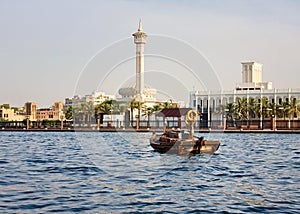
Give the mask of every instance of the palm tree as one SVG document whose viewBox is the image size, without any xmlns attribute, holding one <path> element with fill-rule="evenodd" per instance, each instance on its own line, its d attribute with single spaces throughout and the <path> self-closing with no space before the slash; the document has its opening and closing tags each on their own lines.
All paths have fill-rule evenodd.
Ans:
<svg viewBox="0 0 300 214">
<path fill-rule="evenodd" d="M 81 104 L 83 113 L 85 116 L 87 124 L 88 122 L 89 124 L 92 120 L 95 114 L 95 110 L 94 105 L 92 102 L 86 102 L 88 103 L 83 103 Z"/>
<path fill-rule="evenodd" d="M 77 122 L 77 121 L 82 123 L 85 119 L 83 112 L 83 109 L 81 104 L 80 104 L 76 106 L 75 106 L 72 108 L 73 112 L 73 117 L 74 123 Z"/>
<path fill-rule="evenodd" d="M 138 119 L 140 119 L 141 111 L 142 107 L 144 104 L 144 102 L 141 102 L 134 99 L 134 101 L 133 99 L 130 103 L 131 115 L 131 119 L 133 122 L 133 113 L 134 109 L 137 109 L 138 111 Z"/>
<path fill-rule="evenodd" d="M 118 102 L 115 100 L 107 100 L 103 102 L 102 103 L 95 106 L 95 114 L 96 118 L 99 118 L 101 124 L 103 123 L 103 119 L 104 115 L 109 115 L 113 113 L 119 113 L 119 111 L 120 111 Z"/>
<path fill-rule="evenodd" d="M 154 109 L 150 107 L 148 107 L 144 105 L 142 108 L 142 114 L 143 112 L 142 116 L 146 116 L 147 118 L 147 128 L 151 127 L 150 126 L 150 118 L 152 114 L 153 116 L 154 110 Z"/>
<path fill-rule="evenodd" d="M 237 118 L 242 120 L 243 122 L 243 119 L 247 118 L 247 99 L 245 98 L 238 98 L 236 104 L 236 109 L 235 109 L 237 114 Z"/>
<path fill-rule="evenodd" d="M 265 118 L 269 118 L 270 116 L 270 112 L 271 114 L 270 110 L 269 105 L 270 107 L 270 103 L 266 97 L 263 97 L 262 100 L 262 111 L 263 115 Z"/>
<path fill-rule="evenodd" d="M 130 114 L 131 120 L 130 118 L 131 122 L 131 126 L 132 125 L 133 119 L 133 112 L 136 107 L 136 102 L 137 102 L 135 99 L 131 101 L 130 104 Z"/>
<path fill-rule="evenodd" d="M 295 98 L 291 100 L 289 107 L 290 107 L 288 111 L 289 118 L 290 117 L 293 121 L 293 125 L 294 127 L 294 122 L 293 118 L 295 117 L 299 117 L 298 116 L 300 113 L 300 107 L 298 105 L 300 101 Z"/>
<path fill-rule="evenodd" d="M 155 126 L 159 127 L 159 121 L 157 119 L 157 113 L 161 111 L 162 110 L 162 106 L 160 105 L 155 105 L 152 107 L 153 113 L 154 115 L 155 113 L 155 120 L 157 123 L 157 125 Z"/>
<path fill-rule="evenodd" d="M 252 97 L 251 96 L 248 100 L 247 106 L 249 117 L 250 118 L 254 118 L 258 115 L 256 115 L 256 111 L 255 109 L 257 104 L 256 100 Z"/>
<path fill-rule="evenodd" d="M 171 102 L 163 102 L 162 104 L 161 102 L 161 107 L 162 109 L 169 108 L 176 108 L 176 104 L 174 104 Z"/>
<path fill-rule="evenodd" d="M 226 120 L 230 121 L 234 126 L 234 122 L 236 117 L 236 104 L 232 102 L 233 103 L 228 103 L 226 106 L 225 110 L 226 114 Z"/>
<path fill-rule="evenodd" d="M 270 111 L 269 114 L 270 112 L 270 116 L 274 117 L 277 116 L 277 112 L 278 106 L 276 103 L 269 103 L 269 106 L 268 107 Z"/>
</svg>

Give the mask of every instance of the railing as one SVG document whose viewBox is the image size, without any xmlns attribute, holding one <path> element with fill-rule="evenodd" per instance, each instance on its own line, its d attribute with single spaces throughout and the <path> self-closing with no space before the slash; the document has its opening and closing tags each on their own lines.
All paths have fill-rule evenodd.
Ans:
<svg viewBox="0 0 300 214">
<path fill-rule="evenodd" d="M 287 118 L 285 119 L 279 119 L 275 120 L 271 118 L 267 118 L 263 120 L 256 119 L 246 120 L 227 120 L 226 122 L 223 120 L 197 120 L 195 123 L 195 129 L 229 129 L 241 129 L 245 130 L 248 129 L 276 129 L 281 130 L 296 129 L 300 129 L 300 120 L 296 119 L 292 120 Z M 45 122 L 41 121 L 29 121 L 28 125 L 28 129 L 36 130 L 51 129 L 80 129 L 87 130 L 89 129 L 94 130 L 98 128 L 98 125 L 96 121 L 86 122 L 74 121 L 64 121 L 62 125 L 60 121 L 49 121 Z M 129 121 L 121 121 L 117 120 L 115 121 L 105 121 L 102 123 L 100 128 L 110 128 L 121 129 L 132 128 L 137 129 L 137 120 Z M 139 121 L 138 125 L 140 129 L 164 129 L 164 121 L 160 119 L 158 120 L 149 120 L 151 121 L 143 120 Z M 26 121 L 0 121 L 0 130 L 26 129 Z M 183 120 L 180 125 L 179 122 L 176 118 L 175 120 L 167 120 L 166 126 L 168 129 L 172 128 L 176 129 L 180 127 L 183 129 L 188 128 Z"/>
</svg>

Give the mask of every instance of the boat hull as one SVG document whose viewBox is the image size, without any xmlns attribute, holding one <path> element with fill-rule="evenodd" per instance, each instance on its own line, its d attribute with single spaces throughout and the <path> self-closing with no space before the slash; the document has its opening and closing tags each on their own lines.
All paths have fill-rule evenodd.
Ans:
<svg viewBox="0 0 300 214">
<path fill-rule="evenodd" d="M 162 140 L 161 136 L 157 136 L 154 133 L 150 140 L 150 144 L 152 148 L 156 151 L 160 153 L 181 154 L 200 154 L 204 153 L 207 154 L 211 154 L 215 153 L 218 149 L 220 145 L 220 141 L 208 141 L 206 140 L 200 141 L 197 139 L 182 139 L 170 138 L 166 138 Z"/>
</svg>

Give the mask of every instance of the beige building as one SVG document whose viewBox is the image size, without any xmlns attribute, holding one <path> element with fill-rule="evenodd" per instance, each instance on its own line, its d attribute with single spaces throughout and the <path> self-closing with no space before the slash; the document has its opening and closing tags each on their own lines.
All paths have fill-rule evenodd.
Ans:
<svg viewBox="0 0 300 214">
<path fill-rule="evenodd" d="M 29 120 L 32 121 L 36 121 L 37 119 L 37 104 L 33 102 L 28 102 L 26 103 L 25 104 L 25 112 L 26 118 L 27 116 Z"/>
<path fill-rule="evenodd" d="M 55 102 L 52 106 L 51 108 L 42 108 L 37 110 L 36 114 L 36 118 L 38 121 L 49 120 L 60 120 L 65 118 L 65 116 L 63 110 L 63 103 L 61 102 Z"/>
<path fill-rule="evenodd" d="M 24 121 L 22 120 L 26 119 L 25 114 L 24 112 L 16 112 L 15 109 L 11 108 L 6 108 L 2 107 L 1 109 L 0 107 L 0 118 L 4 119 L 2 120 L 13 121 Z"/>
</svg>

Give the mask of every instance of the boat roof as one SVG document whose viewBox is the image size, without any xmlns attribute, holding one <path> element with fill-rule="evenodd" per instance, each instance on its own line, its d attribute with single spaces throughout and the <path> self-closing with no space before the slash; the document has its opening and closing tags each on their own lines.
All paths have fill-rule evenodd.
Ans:
<svg viewBox="0 0 300 214">
<path fill-rule="evenodd" d="M 189 110 L 193 109 L 191 108 L 166 108 L 164 109 L 158 113 L 158 116 L 163 117 L 178 117 L 185 116 Z"/>
</svg>

